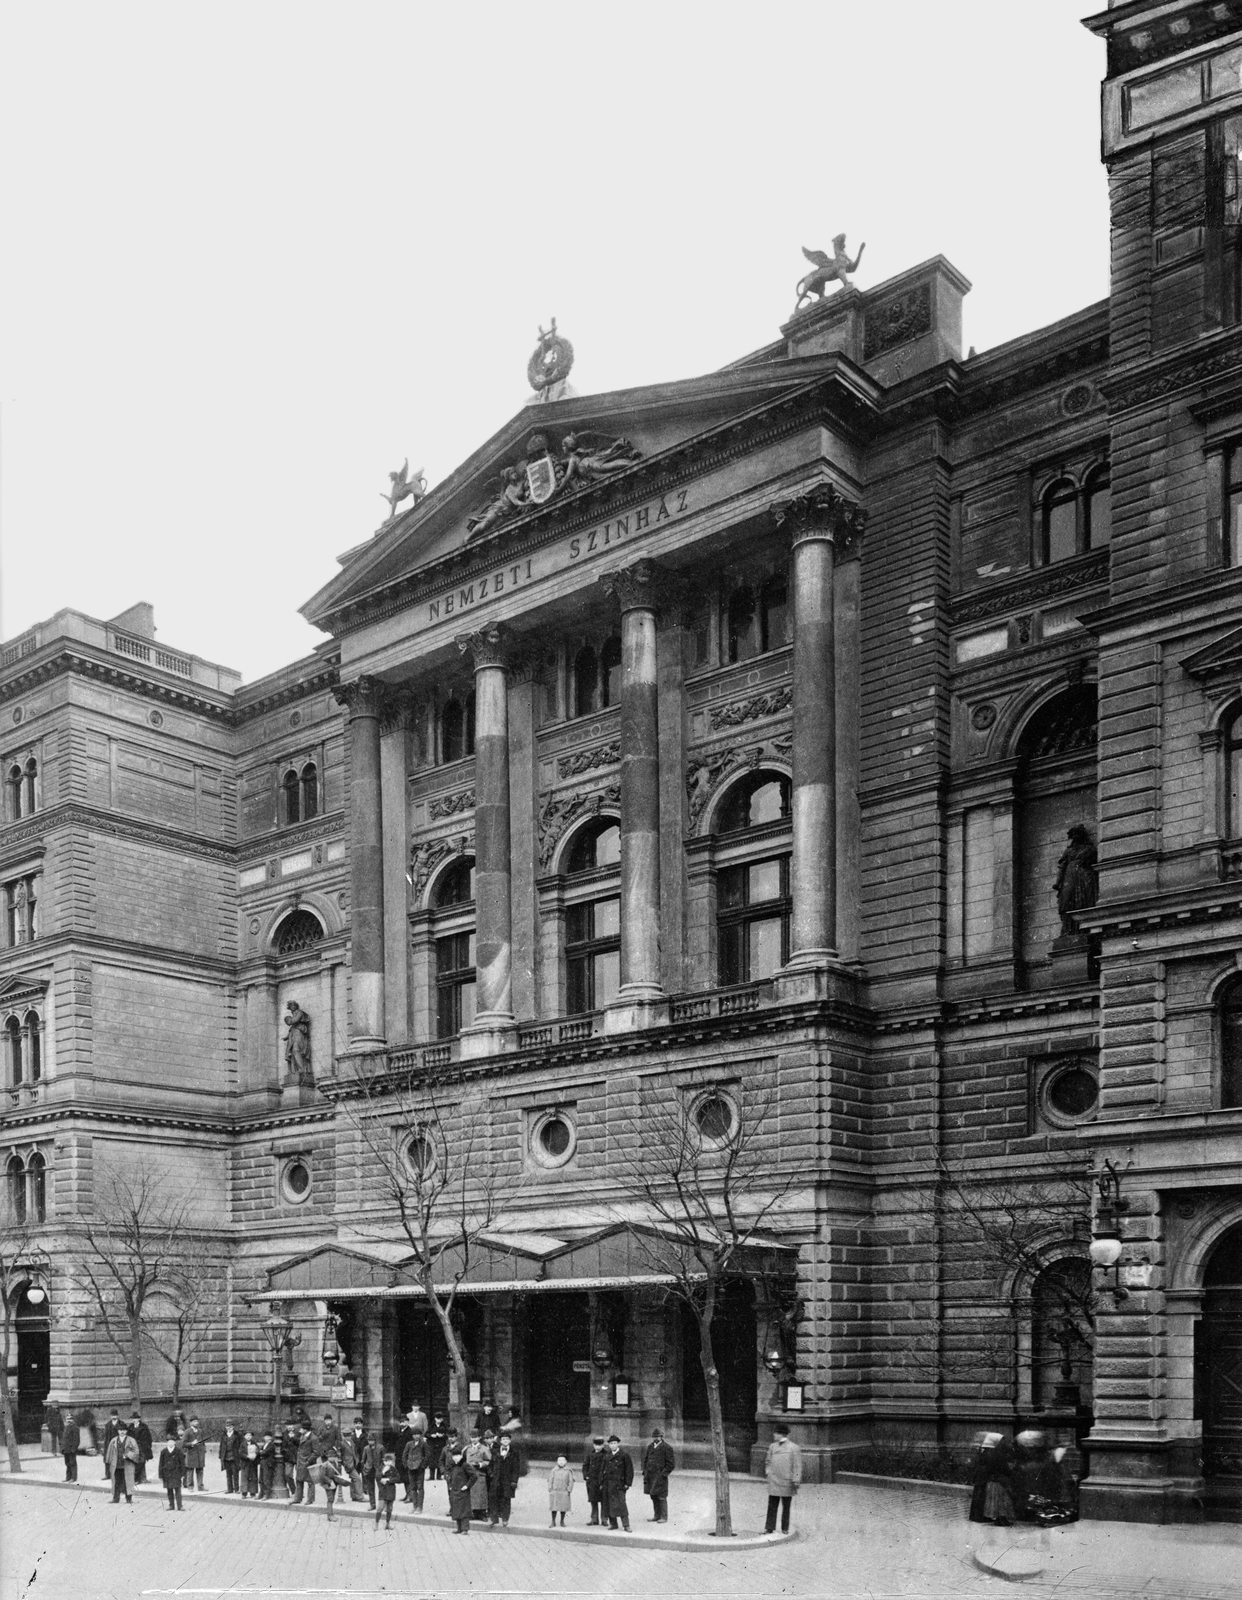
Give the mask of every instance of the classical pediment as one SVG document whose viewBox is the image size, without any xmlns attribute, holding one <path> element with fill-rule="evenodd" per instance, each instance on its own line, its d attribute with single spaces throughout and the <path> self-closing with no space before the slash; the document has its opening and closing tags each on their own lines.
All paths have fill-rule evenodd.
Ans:
<svg viewBox="0 0 1242 1600">
<path fill-rule="evenodd" d="M 342 558 L 342 570 L 301 609 L 311 622 L 335 630 L 345 616 L 455 559 L 486 553 L 503 562 L 505 547 L 544 519 L 556 524 L 615 500 L 638 497 L 657 487 L 662 476 L 684 469 L 687 450 L 708 459 L 737 449 L 745 434 L 761 435 L 768 415 L 802 404 L 809 411 L 835 389 L 841 407 L 860 422 L 880 394 L 877 385 L 839 356 L 831 355 L 715 374 L 705 378 L 527 406 L 445 480 Z"/>
<path fill-rule="evenodd" d="M 1181 660 L 1181 665 L 1188 674 L 1197 680 L 1206 680 L 1218 677 L 1242 677 L 1242 628 L 1238 628 Z"/>
<path fill-rule="evenodd" d="M 46 993 L 49 986 L 48 980 L 18 973 L 7 975 L 0 980 L 0 1006 L 8 1007 L 25 1002 L 38 1002 Z"/>
</svg>

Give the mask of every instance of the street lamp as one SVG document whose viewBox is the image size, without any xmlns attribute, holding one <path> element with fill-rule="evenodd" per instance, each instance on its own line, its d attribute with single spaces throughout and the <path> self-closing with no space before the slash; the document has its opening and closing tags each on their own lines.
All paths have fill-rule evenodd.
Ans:
<svg viewBox="0 0 1242 1600">
<path fill-rule="evenodd" d="M 1111 1290 L 1118 1300 L 1127 1298 L 1128 1292 L 1120 1285 L 1118 1264 L 1123 1251 L 1117 1215 L 1129 1209 L 1129 1202 L 1121 1196 L 1119 1175 L 1112 1161 L 1104 1161 L 1104 1169 L 1097 1181 L 1099 1199 L 1092 1239 L 1088 1254 L 1094 1266 L 1113 1270 L 1114 1280 Z"/>
<path fill-rule="evenodd" d="M 321 1355 L 323 1366 L 333 1374 L 340 1363 L 342 1353 L 336 1337 L 340 1318 L 330 1310 L 325 1313 Z"/>
<path fill-rule="evenodd" d="M 273 1358 L 273 1432 L 278 1427 L 279 1419 L 281 1384 L 281 1363 L 286 1350 L 292 1350 L 302 1343 L 302 1334 L 293 1335 L 292 1322 L 286 1317 L 273 1313 L 260 1324 L 263 1334 Z"/>
</svg>

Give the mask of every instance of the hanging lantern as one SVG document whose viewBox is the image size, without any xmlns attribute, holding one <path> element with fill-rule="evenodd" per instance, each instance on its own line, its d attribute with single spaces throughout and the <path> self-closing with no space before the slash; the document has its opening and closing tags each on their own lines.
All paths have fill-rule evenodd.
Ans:
<svg viewBox="0 0 1242 1600">
<path fill-rule="evenodd" d="M 341 1351 L 336 1337 L 339 1321 L 337 1316 L 330 1311 L 325 1314 L 322 1353 L 322 1364 L 331 1372 L 335 1372 L 341 1360 Z"/>
</svg>

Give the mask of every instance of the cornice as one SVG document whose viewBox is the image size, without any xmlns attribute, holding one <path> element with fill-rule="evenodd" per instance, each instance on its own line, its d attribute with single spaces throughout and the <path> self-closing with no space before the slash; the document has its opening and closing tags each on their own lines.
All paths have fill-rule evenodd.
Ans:
<svg viewBox="0 0 1242 1600">
<path fill-rule="evenodd" d="M 346 813 L 342 811 L 325 813 L 311 822 L 289 828 L 273 830 L 238 843 L 235 852 L 239 866 L 272 855 L 283 854 L 289 849 L 308 843 L 314 843 L 345 831 Z"/>
<path fill-rule="evenodd" d="M 1196 602 L 1221 604 L 1227 607 L 1242 604 L 1242 568 L 1212 568 L 1193 578 L 1178 584 L 1163 584 L 1154 591 L 1083 614 L 1079 619 L 1088 630 L 1100 638 L 1114 631 L 1151 620 L 1173 622 L 1181 634 L 1187 633 L 1188 607 Z M 1236 610 L 1223 612 L 1218 620 L 1236 624 Z M 1206 614 L 1194 617 L 1193 621 L 1212 623 L 1218 619 Z"/>
<path fill-rule="evenodd" d="M 50 832 L 74 826 L 101 833 L 233 863 L 237 860 L 238 846 L 205 839 L 201 836 L 152 822 L 141 822 L 110 811 L 105 811 L 76 802 L 66 802 L 36 813 L 29 823 L 7 825 L 0 832 L 0 862 L 31 840 L 41 840 Z"/>
<path fill-rule="evenodd" d="M 0 1110 L 0 1128 L 6 1133 L 29 1125 L 76 1123 L 78 1131 L 89 1132 L 93 1126 L 163 1129 L 212 1135 L 221 1138 L 241 1137 L 302 1124 L 320 1124 L 335 1121 L 335 1108 L 331 1103 L 295 1111 L 262 1113 L 251 1117 L 216 1118 L 186 1114 L 164 1114 L 148 1109 L 119 1108 L 112 1110 L 81 1102 L 69 1102 L 24 1107 L 11 1111 Z"/>
<path fill-rule="evenodd" d="M 641 460 L 602 483 L 512 519 L 489 536 L 459 546 L 430 565 L 380 583 L 363 594 L 327 607 L 314 618 L 315 624 L 338 636 L 365 624 L 393 616 L 416 600 L 429 599 L 455 583 L 458 570 L 489 559 L 514 560 L 599 520 L 601 513 L 659 492 L 666 493 L 736 459 L 777 442 L 817 421 L 830 420 L 859 437 L 874 430 L 878 392 L 864 373 L 843 360 L 834 372 L 819 375 L 800 389 Z"/>
<path fill-rule="evenodd" d="M 313 677 L 283 687 L 248 703 L 238 704 L 236 695 L 214 695 L 193 688 L 189 682 L 145 676 L 114 659 L 97 656 L 75 647 L 61 647 L 49 655 L 32 657 L 29 665 L 0 683 L 0 705 L 24 696 L 44 683 L 66 674 L 103 682 L 164 705 L 172 705 L 230 728 L 237 728 L 293 700 L 302 699 L 336 683 L 339 678 L 339 658 L 332 658 Z"/>
<path fill-rule="evenodd" d="M 1242 335 L 1235 328 L 1214 337 L 1190 352 L 1183 348 L 1157 360 L 1147 360 L 1102 379 L 1099 386 L 1109 403 L 1110 416 L 1195 386 L 1222 373 L 1235 373 L 1242 360 Z"/>
<path fill-rule="evenodd" d="M 1139 928 L 1151 933 L 1165 929 L 1183 930 L 1190 926 L 1242 915 L 1242 880 L 1216 880 L 1205 884 L 1100 903 L 1086 911 L 1075 913 L 1075 919 L 1082 932 L 1102 936 L 1119 933 L 1129 933 Z"/>
<path fill-rule="evenodd" d="M 951 602 L 951 626 L 955 627 L 1025 608 L 1046 600 L 1104 584 L 1109 576 L 1109 550 L 1105 548 L 1066 562 L 1039 568 L 1020 579 L 969 592 Z"/>
</svg>

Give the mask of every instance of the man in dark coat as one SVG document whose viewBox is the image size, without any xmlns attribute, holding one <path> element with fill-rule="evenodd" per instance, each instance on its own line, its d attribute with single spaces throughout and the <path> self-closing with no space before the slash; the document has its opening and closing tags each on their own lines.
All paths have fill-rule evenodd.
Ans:
<svg viewBox="0 0 1242 1600">
<path fill-rule="evenodd" d="M 313 1504 L 315 1497 L 315 1484 L 311 1474 L 311 1468 L 319 1461 L 320 1451 L 316 1438 L 309 1428 L 303 1427 L 297 1447 L 295 1459 L 295 1472 L 296 1492 L 294 1496 L 294 1503 L 302 1503 L 304 1489 L 306 1504 Z"/>
<path fill-rule="evenodd" d="M 441 1477 L 441 1459 L 448 1440 L 448 1422 L 443 1412 L 434 1410 L 431 1424 L 425 1440 L 427 1454 L 429 1478 L 437 1478 Z"/>
<path fill-rule="evenodd" d="M 231 1493 L 237 1492 L 239 1485 L 239 1467 L 242 1441 L 231 1420 L 226 1420 L 225 1428 L 219 1444 L 219 1461 L 225 1472 L 226 1478 L 226 1492 Z"/>
<path fill-rule="evenodd" d="M 660 1428 L 653 1429 L 651 1442 L 646 1448 L 642 1459 L 643 1479 L 643 1490 L 652 1500 L 654 1513 L 650 1521 L 658 1523 L 668 1521 L 668 1498 L 669 1476 L 676 1466 L 674 1452 L 665 1439 Z"/>
<path fill-rule="evenodd" d="M 362 1419 L 359 1415 L 354 1419 L 353 1426 L 343 1437 L 341 1451 L 342 1466 L 350 1478 L 350 1502 L 359 1502 L 364 1498 L 365 1488 L 363 1480 L 363 1459 L 368 1438 Z"/>
<path fill-rule="evenodd" d="M 99 1446 L 101 1458 L 105 1458 L 108 1447 L 122 1425 L 117 1407 L 113 1407 L 104 1428 L 102 1439 Z M 109 1478 L 110 1474 L 105 1465 L 104 1476 Z"/>
<path fill-rule="evenodd" d="M 584 1455 L 582 1473 L 590 1510 L 589 1525 L 600 1525 L 600 1508 L 603 1497 L 602 1478 L 606 1451 L 604 1436 L 598 1435 L 593 1438 Z"/>
<path fill-rule="evenodd" d="M 517 1490 L 520 1476 L 520 1459 L 516 1449 L 507 1436 L 502 1436 L 496 1449 L 486 1469 L 490 1523 L 494 1526 L 498 1522 L 508 1526 L 512 1500 Z"/>
<path fill-rule="evenodd" d="M 398 1430 L 394 1454 L 401 1476 L 403 1487 L 403 1503 L 412 1503 L 413 1498 L 408 1475 L 404 1464 L 406 1453 L 413 1438 L 414 1430 L 407 1418 Z"/>
<path fill-rule="evenodd" d="M 614 1434 L 609 1436 L 602 1472 L 602 1512 L 607 1516 L 610 1529 L 616 1530 L 619 1522 L 624 1531 L 630 1531 L 630 1526 L 626 1492 L 633 1482 L 633 1465 L 628 1453 L 622 1451 L 619 1436 Z"/>
<path fill-rule="evenodd" d="M 481 1438 L 485 1436 L 489 1431 L 497 1435 L 501 1428 L 501 1418 L 500 1413 L 493 1399 L 489 1396 L 484 1398 L 480 1411 L 475 1418 L 475 1426 Z"/>
<path fill-rule="evenodd" d="M 291 1497 L 295 1494 L 296 1474 L 296 1461 L 302 1430 L 297 1424 L 290 1422 L 283 1427 L 280 1434 L 280 1442 L 281 1468 L 286 1496 Z"/>
<path fill-rule="evenodd" d="M 451 1449 L 445 1473 L 449 1502 L 449 1513 L 456 1525 L 455 1533 L 468 1534 L 470 1530 L 471 1510 L 471 1490 L 478 1477 L 476 1470 L 466 1461 L 464 1450 L 458 1444 Z"/>
<path fill-rule="evenodd" d="M 60 1447 L 65 1465 L 65 1482 L 77 1482 L 77 1455 L 80 1439 L 79 1425 L 72 1415 L 63 1425 L 60 1441 Z"/>
<path fill-rule="evenodd" d="M 46 1405 L 45 1412 L 45 1423 L 49 1431 L 52 1453 L 62 1453 L 61 1439 L 64 1425 L 63 1415 L 59 1406 L 56 1402 L 49 1401 Z"/>
<path fill-rule="evenodd" d="M 368 1436 L 361 1452 L 360 1467 L 363 1489 L 368 1498 L 371 1510 L 376 1511 L 377 1480 L 384 1470 L 385 1453 L 377 1439 Z M 395 1458 L 391 1458 L 395 1470 Z"/>
<path fill-rule="evenodd" d="M 185 1472 L 185 1455 L 175 1431 L 170 1430 L 162 1447 L 157 1465 L 158 1474 L 165 1486 L 170 1510 L 183 1510 L 182 1485 Z"/>
<path fill-rule="evenodd" d="M 135 1474 L 135 1483 L 146 1483 L 146 1463 L 153 1459 L 153 1441 L 150 1428 L 141 1417 L 139 1412 L 136 1408 L 132 1415 L 129 1432 L 138 1442 L 141 1458 Z"/>
<path fill-rule="evenodd" d="M 341 1432 L 331 1412 L 327 1410 L 318 1430 L 318 1439 L 320 1447 L 322 1453 L 326 1454 L 328 1450 L 333 1449 L 339 1453 L 342 1441 Z"/>
</svg>

